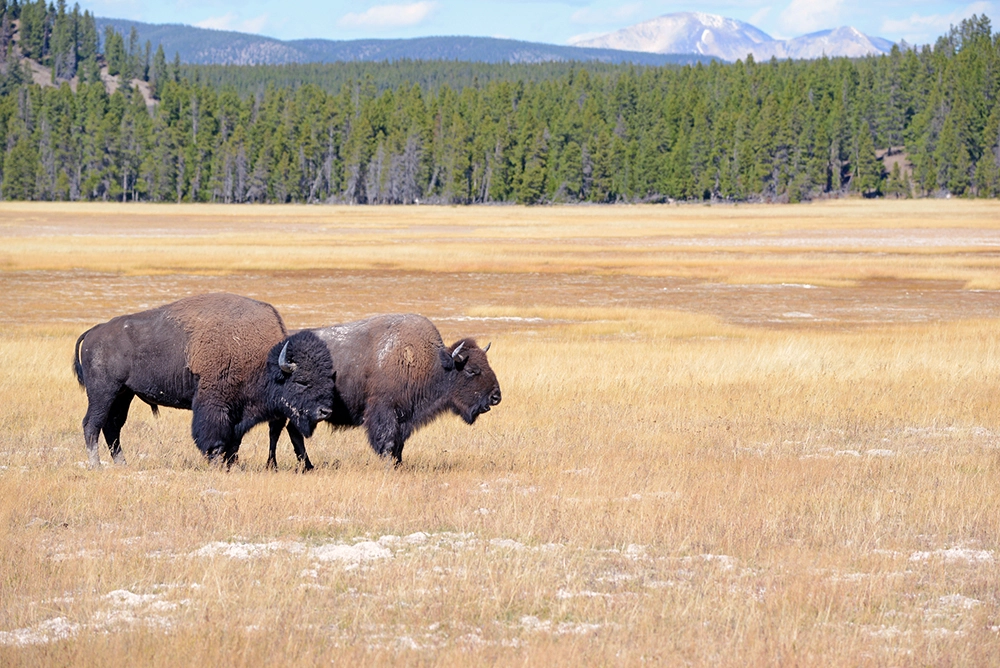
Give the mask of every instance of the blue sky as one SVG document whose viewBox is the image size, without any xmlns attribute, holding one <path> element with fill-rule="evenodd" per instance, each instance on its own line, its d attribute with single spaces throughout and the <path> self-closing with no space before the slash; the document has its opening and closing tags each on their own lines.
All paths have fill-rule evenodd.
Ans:
<svg viewBox="0 0 1000 668">
<path fill-rule="evenodd" d="M 930 42 L 960 20 L 974 14 L 986 14 L 992 19 L 995 31 L 1000 29 L 1000 0 L 964 2 L 929 0 L 752 0 L 740 3 L 733 0 L 705 0 L 698 2 L 679 0 L 444 0 L 159 0 L 150 3 L 137 0 L 82 0 L 79 5 L 99 16 L 130 19 L 154 23 L 178 23 L 261 34 L 283 39 L 316 38 L 334 39 L 399 38 L 438 35 L 468 35 L 509 38 L 566 45 L 581 37 L 605 33 L 671 12 L 696 11 L 716 14 L 749 22 L 776 38 L 788 38 L 823 29 L 851 25 L 870 35 L 919 44 Z"/>
</svg>

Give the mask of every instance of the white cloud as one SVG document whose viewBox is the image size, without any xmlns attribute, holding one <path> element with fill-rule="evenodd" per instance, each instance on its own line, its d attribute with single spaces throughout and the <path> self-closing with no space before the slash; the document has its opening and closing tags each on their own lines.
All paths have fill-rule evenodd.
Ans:
<svg viewBox="0 0 1000 668">
<path fill-rule="evenodd" d="M 596 25 L 614 23 L 618 23 L 629 20 L 636 16 L 642 9 L 642 3 L 637 2 L 622 5 L 613 9 L 605 10 L 589 8 L 584 8 L 576 11 L 571 15 L 570 20 L 572 23 L 589 25 Z"/>
<path fill-rule="evenodd" d="M 245 20 L 242 24 L 241 30 L 252 33 L 258 33 L 263 30 L 265 26 L 269 24 L 269 18 L 266 13 L 254 18 Z"/>
<path fill-rule="evenodd" d="M 422 1 L 408 4 L 393 4 L 376 6 L 360 13 L 349 13 L 340 18 L 338 23 L 341 27 L 354 28 L 389 29 L 416 25 L 424 21 L 431 13 L 437 9 L 438 2 Z"/>
<path fill-rule="evenodd" d="M 771 6 L 764 6 L 750 16 L 747 22 L 755 26 L 762 24 L 770 13 L 772 8 Z"/>
<path fill-rule="evenodd" d="M 210 18 L 192 24 L 196 27 L 221 30 L 231 30 L 233 24 L 238 18 L 235 13 L 231 12 L 224 15 Z"/>
<path fill-rule="evenodd" d="M 904 19 L 885 19 L 880 28 L 882 34 L 893 39 L 901 38 L 912 44 L 932 43 L 937 37 L 946 33 L 952 25 L 956 25 L 962 20 L 974 14 L 994 14 L 991 2 L 976 2 L 948 14 L 919 15 L 915 13 Z"/>
<path fill-rule="evenodd" d="M 269 18 L 266 13 L 250 19 L 240 20 L 237 14 L 230 12 L 221 16 L 211 17 L 202 21 L 192 24 L 197 27 L 220 30 L 227 30 L 251 33 L 260 33 L 268 23 Z"/>
<path fill-rule="evenodd" d="M 841 19 L 843 0 L 792 0 L 779 17 L 782 30 L 794 35 L 801 35 L 820 30 L 842 26 Z"/>
</svg>

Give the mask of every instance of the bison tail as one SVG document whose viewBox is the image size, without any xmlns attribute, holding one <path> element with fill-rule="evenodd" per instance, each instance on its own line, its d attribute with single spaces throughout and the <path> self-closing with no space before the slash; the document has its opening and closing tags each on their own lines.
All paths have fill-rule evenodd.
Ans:
<svg viewBox="0 0 1000 668">
<path fill-rule="evenodd" d="M 81 387 L 85 387 L 85 381 L 83 375 L 83 368 L 80 354 L 82 343 L 86 336 L 91 330 L 89 329 L 78 337 L 75 345 L 74 362 L 74 370 L 77 380 Z"/>
<path fill-rule="evenodd" d="M 150 402 L 150 401 L 144 398 L 140 398 L 143 402 L 150 406 L 152 413 L 154 417 L 159 417 L 159 408 L 158 404 Z"/>
</svg>

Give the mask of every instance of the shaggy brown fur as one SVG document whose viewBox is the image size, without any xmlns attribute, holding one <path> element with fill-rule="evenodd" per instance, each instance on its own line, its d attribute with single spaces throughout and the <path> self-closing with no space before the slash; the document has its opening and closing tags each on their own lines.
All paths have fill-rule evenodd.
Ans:
<svg viewBox="0 0 1000 668">
<path fill-rule="evenodd" d="M 374 318 L 368 321 L 370 328 L 368 333 L 374 354 L 368 360 L 368 368 L 363 369 L 369 378 L 368 391 L 372 396 L 391 396 L 402 405 L 413 405 L 427 389 L 428 382 L 441 366 L 440 351 L 445 347 L 436 327 L 427 318 L 402 315 L 389 315 Z"/>
<path fill-rule="evenodd" d="M 165 306 L 168 317 L 180 323 L 188 336 L 185 353 L 189 368 L 198 376 L 201 387 L 214 389 L 229 384 L 233 379 L 244 381 L 264 372 L 268 353 L 274 345 L 286 338 L 287 332 L 284 323 L 275 308 L 270 304 L 225 293 L 211 293 L 186 298 Z M 220 364 L 219 360 L 227 360 L 225 365 Z"/>
</svg>

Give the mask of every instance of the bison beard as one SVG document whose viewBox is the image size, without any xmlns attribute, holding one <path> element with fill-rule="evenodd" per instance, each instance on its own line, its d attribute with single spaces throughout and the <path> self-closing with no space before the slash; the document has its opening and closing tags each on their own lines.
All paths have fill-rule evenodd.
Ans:
<svg viewBox="0 0 1000 668">
<path fill-rule="evenodd" d="M 77 340 L 74 367 L 78 380 L 88 393 L 88 408 L 83 424 L 90 465 L 99 468 L 98 439 L 102 431 L 114 461 L 124 465 L 119 439 L 132 399 L 137 396 L 155 409 L 159 405 L 193 410 L 192 434 L 199 449 L 211 460 L 221 456 L 226 465 L 234 463 L 244 433 L 263 420 L 279 431 L 289 419 L 298 431 L 310 434 L 316 423 L 329 416 L 335 377 L 326 345 L 307 331 L 288 338 L 282 320 L 271 305 L 234 295 L 212 294 L 187 298 L 159 308 L 116 318 L 88 330 Z"/>
<path fill-rule="evenodd" d="M 487 349 L 480 349 L 472 339 L 464 339 L 446 348 L 435 326 L 428 319 L 412 314 L 394 314 L 310 331 L 326 344 L 337 373 L 333 410 L 327 421 L 336 427 L 348 428 L 365 425 L 369 442 L 375 452 L 400 464 L 404 443 L 415 430 L 450 409 L 470 425 L 482 414 L 501 401 L 500 387 L 486 357 Z M 276 466 L 275 453 L 276 436 L 273 431 L 268 466 Z M 289 433 L 297 453 L 303 438 L 289 428 Z"/>
</svg>

